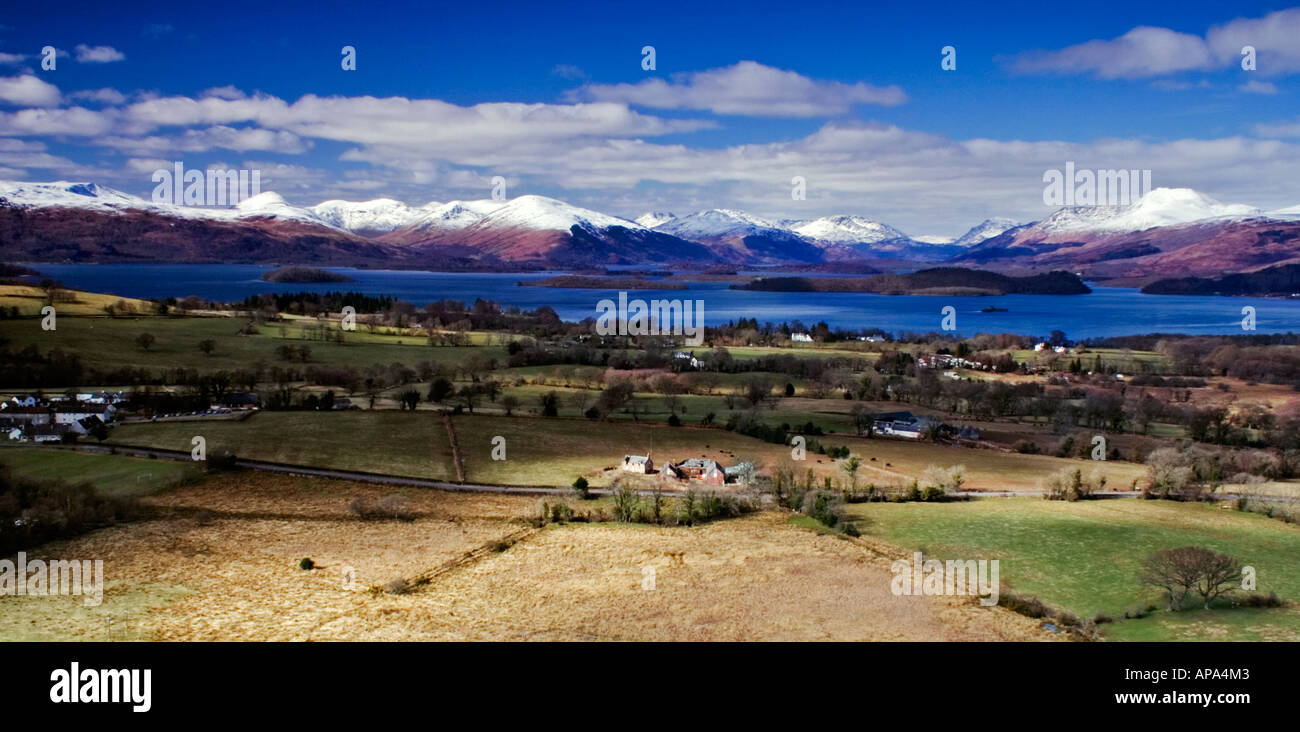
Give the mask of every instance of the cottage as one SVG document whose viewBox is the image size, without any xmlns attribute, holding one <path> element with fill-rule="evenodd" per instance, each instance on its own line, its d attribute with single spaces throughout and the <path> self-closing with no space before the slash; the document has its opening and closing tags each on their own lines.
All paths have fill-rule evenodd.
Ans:
<svg viewBox="0 0 1300 732">
<path fill-rule="evenodd" d="M 811 335 L 805 332 L 791 333 L 791 342 L 812 343 L 813 339 Z"/>
<path fill-rule="evenodd" d="M 653 461 L 648 455 L 643 456 L 633 455 L 625 455 L 620 468 L 625 471 L 641 474 L 650 474 L 654 472 Z"/>
</svg>

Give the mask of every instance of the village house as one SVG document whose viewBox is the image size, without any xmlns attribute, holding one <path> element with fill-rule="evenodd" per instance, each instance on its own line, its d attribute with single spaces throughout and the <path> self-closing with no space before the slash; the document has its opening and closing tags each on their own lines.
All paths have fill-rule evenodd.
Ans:
<svg viewBox="0 0 1300 732">
<path fill-rule="evenodd" d="M 650 474 L 654 472 L 654 465 L 651 456 L 625 455 L 620 468 L 625 471 L 641 474 Z"/>
<path fill-rule="evenodd" d="M 19 438 L 38 443 L 51 442 L 61 442 L 66 434 L 77 434 L 68 424 L 30 424 L 23 429 Z M 11 431 L 10 438 L 15 439 Z"/>
<path fill-rule="evenodd" d="M 55 424 L 74 425 L 89 417 L 96 417 L 106 424 L 113 420 L 117 408 L 108 404 L 91 404 L 71 403 L 73 404 L 55 406 L 52 410 Z"/>
<path fill-rule="evenodd" d="M 48 424 L 52 422 L 52 411 L 50 407 L 34 406 L 10 406 L 0 412 L 6 419 L 25 424 Z"/>
<path fill-rule="evenodd" d="M 918 416 L 906 411 L 879 414 L 874 416 L 872 428 L 875 434 L 913 439 L 919 439 L 931 427 L 939 425 L 938 420 L 924 416 Z"/>
<path fill-rule="evenodd" d="M 682 361 L 688 364 L 693 369 L 702 369 L 705 363 L 700 359 L 694 356 L 693 352 L 676 351 L 673 355 L 673 358 L 678 361 Z"/>
<path fill-rule="evenodd" d="M 931 354 L 922 356 L 917 359 L 916 364 L 919 368 L 935 369 L 940 368 L 964 368 L 978 370 L 983 370 L 987 368 L 983 363 L 953 356 L 948 354 Z"/>
<path fill-rule="evenodd" d="M 813 342 L 812 336 L 807 333 L 802 332 L 798 333 L 792 333 L 790 337 L 792 342 L 809 343 Z"/>
<path fill-rule="evenodd" d="M 716 461 L 705 458 L 691 458 L 679 463 L 666 463 L 664 470 L 666 476 L 683 480 L 693 480 L 712 485 L 724 485 L 726 481 L 726 474 L 722 466 Z"/>
</svg>

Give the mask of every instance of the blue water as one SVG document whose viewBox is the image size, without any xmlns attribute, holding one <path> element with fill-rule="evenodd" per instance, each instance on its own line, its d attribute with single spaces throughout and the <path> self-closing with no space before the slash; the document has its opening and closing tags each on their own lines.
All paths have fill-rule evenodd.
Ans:
<svg viewBox="0 0 1300 732">
<path fill-rule="evenodd" d="M 628 292 L 628 298 L 702 299 L 708 326 L 751 316 L 761 324 L 800 321 L 809 326 L 823 320 L 835 328 L 879 328 L 893 333 L 939 331 L 943 306 L 952 305 L 957 311 L 956 332 L 968 335 L 982 332 L 1045 336 L 1052 330 L 1062 330 L 1072 339 L 1149 333 L 1242 334 L 1242 307 L 1254 306 L 1258 333 L 1300 331 L 1300 300 L 1146 295 L 1129 288 L 1094 287 L 1092 294 L 1071 296 L 1017 295 L 974 297 L 889 296 L 857 293 L 785 293 L 730 290 L 727 283 L 688 283 L 689 290 L 640 290 Z M 617 298 L 617 291 L 587 290 L 516 286 L 519 281 L 541 279 L 558 273 L 450 273 L 332 268 L 353 278 L 355 282 L 322 284 L 270 283 L 257 279 L 269 266 L 214 264 L 38 264 L 33 267 L 73 288 L 139 298 L 183 297 L 193 295 L 210 300 L 235 301 L 255 293 L 347 290 L 378 295 L 389 295 L 420 305 L 443 298 L 472 302 L 479 297 L 529 310 L 547 304 L 564 319 L 574 321 L 596 316 L 596 302 L 605 297 Z M 987 305 L 1007 308 L 1008 312 L 980 313 Z"/>
</svg>

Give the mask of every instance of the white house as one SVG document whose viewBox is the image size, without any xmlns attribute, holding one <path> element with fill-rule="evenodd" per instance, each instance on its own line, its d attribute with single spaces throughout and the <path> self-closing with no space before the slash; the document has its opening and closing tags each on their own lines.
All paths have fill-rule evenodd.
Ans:
<svg viewBox="0 0 1300 732">
<path fill-rule="evenodd" d="M 813 342 L 813 338 L 809 333 L 791 333 L 791 341 L 794 342 L 809 343 Z"/>
<path fill-rule="evenodd" d="M 74 404 L 65 406 L 58 406 L 54 408 L 54 424 L 75 424 L 89 417 L 97 417 L 105 423 L 111 422 L 116 409 L 111 405 Z"/>
<path fill-rule="evenodd" d="M 653 461 L 649 456 L 625 455 L 623 459 L 621 467 L 623 471 L 645 474 L 653 473 Z"/>
</svg>

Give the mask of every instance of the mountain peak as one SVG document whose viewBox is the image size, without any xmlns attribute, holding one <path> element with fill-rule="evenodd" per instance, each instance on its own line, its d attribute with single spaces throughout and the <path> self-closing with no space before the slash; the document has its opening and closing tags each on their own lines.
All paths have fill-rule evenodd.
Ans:
<svg viewBox="0 0 1300 732">
<path fill-rule="evenodd" d="M 1061 208 L 1039 223 L 1046 232 L 1098 231 L 1105 232 L 1131 232 L 1166 226 L 1174 226 L 1212 219 L 1232 217 L 1251 217 L 1261 215 L 1261 211 L 1255 207 L 1239 204 L 1224 204 L 1197 191 L 1187 188 L 1155 188 L 1132 204 L 1125 206 L 1104 206 Z"/>
<path fill-rule="evenodd" d="M 677 218 L 672 212 L 650 211 L 634 219 L 634 222 L 647 228 L 654 228 Z"/>
</svg>

